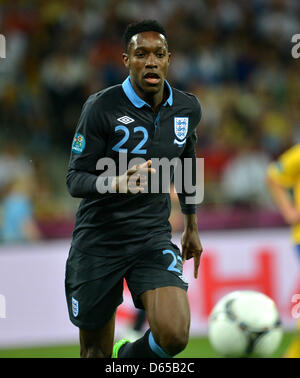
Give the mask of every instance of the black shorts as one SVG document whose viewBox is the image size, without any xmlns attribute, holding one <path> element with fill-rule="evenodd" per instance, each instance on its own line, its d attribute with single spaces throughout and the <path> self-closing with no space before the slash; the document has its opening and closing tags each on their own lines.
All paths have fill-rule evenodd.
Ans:
<svg viewBox="0 0 300 378">
<path fill-rule="evenodd" d="M 78 249 L 71 247 L 66 265 L 65 289 L 70 321 L 81 329 L 91 330 L 103 327 L 113 315 L 117 308 L 123 301 L 123 282 L 125 278 L 133 300 L 135 307 L 143 309 L 143 305 L 139 298 L 143 292 L 161 287 L 174 286 L 187 290 L 188 286 L 182 271 L 182 261 L 179 248 L 170 241 L 165 243 L 164 248 L 145 247 L 138 251 L 136 246 L 125 245 L 119 254 L 114 253 L 110 255 L 107 249 L 107 257 L 84 253 Z"/>
</svg>

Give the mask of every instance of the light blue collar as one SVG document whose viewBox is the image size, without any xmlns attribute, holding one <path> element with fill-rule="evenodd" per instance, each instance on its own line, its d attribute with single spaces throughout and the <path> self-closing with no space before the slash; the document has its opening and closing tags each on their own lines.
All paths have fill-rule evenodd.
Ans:
<svg viewBox="0 0 300 378">
<path fill-rule="evenodd" d="M 128 76 L 126 80 L 122 83 L 122 87 L 125 93 L 128 98 L 132 103 L 132 104 L 138 108 L 142 108 L 145 105 L 149 107 L 151 106 L 143 100 L 138 96 L 134 90 L 130 81 L 130 77 Z M 172 89 L 168 82 L 165 79 L 165 83 L 169 91 L 169 96 L 165 103 L 164 102 L 163 106 L 167 106 L 167 104 L 172 107 L 173 101 L 173 94 Z"/>
</svg>

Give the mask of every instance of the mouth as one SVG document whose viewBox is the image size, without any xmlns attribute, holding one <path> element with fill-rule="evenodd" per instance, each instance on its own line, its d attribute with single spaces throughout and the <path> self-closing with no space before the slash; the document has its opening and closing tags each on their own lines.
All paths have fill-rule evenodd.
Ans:
<svg viewBox="0 0 300 378">
<path fill-rule="evenodd" d="M 159 75 L 155 73 L 151 72 L 147 73 L 146 73 L 143 78 L 146 79 L 144 80 L 150 84 L 154 85 L 159 83 L 161 79 Z"/>
</svg>

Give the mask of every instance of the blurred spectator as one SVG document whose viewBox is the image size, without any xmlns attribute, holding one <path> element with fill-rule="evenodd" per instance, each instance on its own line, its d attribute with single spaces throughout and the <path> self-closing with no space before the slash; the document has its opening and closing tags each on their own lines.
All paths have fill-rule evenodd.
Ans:
<svg viewBox="0 0 300 378">
<path fill-rule="evenodd" d="M 50 107 L 49 112 L 54 127 L 56 131 L 54 140 L 62 147 L 68 148 L 74 132 L 74 125 L 76 124 L 78 116 L 78 109 L 81 109 L 84 100 L 84 86 L 88 76 L 88 68 L 85 60 L 81 58 L 71 55 L 64 51 L 60 51 L 45 60 L 41 68 L 41 84 L 44 88 L 45 92 L 48 97 Z"/>
<path fill-rule="evenodd" d="M 266 206 L 270 202 L 267 196 L 265 174 L 267 168 L 270 161 L 267 154 L 264 153 L 255 149 L 253 141 L 249 138 L 248 141 L 244 142 L 241 148 L 236 155 L 229 160 L 224 170 L 221 181 L 222 192 L 225 200 L 238 206 L 247 206 L 255 204 L 262 206 Z"/>
<path fill-rule="evenodd" d="M 23 176 L 16 177 L 9 186 L 7 191 L 4 195 L 2 206 L 2 239 L 4 243 L 27 242 L 38 240 L 41 238 L 40 232 L 35 220 L 33 212 L 32 195 L 32 187 L 33 183 L 30 177 L 22 175 Z"/>
<path fill-rule="evenodd" d="M 0 155 L 0 193 L 5 190 L 8 185 L 17 177 L 22 175 L 27 176 L 31 175 L 33 171 L 32 166 L 27 157 L 25 157 L 17 143 L 12 140 L 6 140 Z"/>
</svg>

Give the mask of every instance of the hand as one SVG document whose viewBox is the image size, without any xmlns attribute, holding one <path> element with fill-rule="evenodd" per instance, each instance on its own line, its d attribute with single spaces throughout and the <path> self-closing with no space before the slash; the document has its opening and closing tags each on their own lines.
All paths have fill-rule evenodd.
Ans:
<svg viewBox="0 0 300 378">
<path fill-rule="evenodd" d="M 199 238 L 198 229 L 194 227 L 192 228 L 186 227 L 182 235 L 181 240 L 183 265 L 186 260 L 187 260 L 191 258 L 194 258 L 194 278 L 198 278 L 198 270 L 200 263 L 200 259 L 203 249 Z"/>
<path fill-rule="evenodd" d="M 150 168 L 153 161 L 149 160 L 141 165 L 136 165 L 129 169 L 122 175 L 114 177 L 111 184 L 112 190 L 118 193 L 129 193 L 134 194 L 139 193 L 144 191 L 148 183 L 147 176 L 150 173 L 156 173 L 156 170 L 154 168 Z"/>
</svg>

